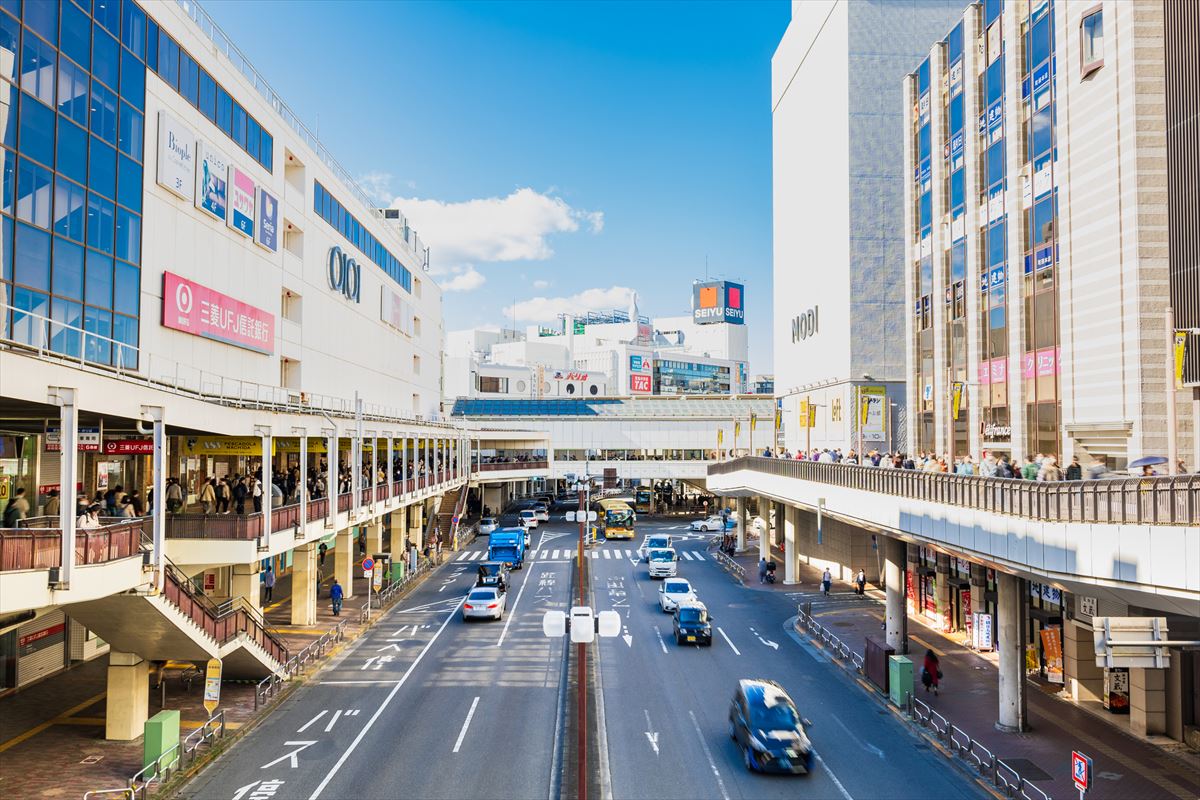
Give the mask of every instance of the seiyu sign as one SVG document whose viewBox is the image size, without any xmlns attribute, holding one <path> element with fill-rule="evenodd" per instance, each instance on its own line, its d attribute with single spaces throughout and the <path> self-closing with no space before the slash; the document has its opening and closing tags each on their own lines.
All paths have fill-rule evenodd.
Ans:
<svg viewBox="0 0 1200 800">
<path fill-rule="evenodd" d="M 361 266 L 338 246 L 334 246 L 330 250 L 328 260 L 328 278 L 331 288 L 343 294 L 346 298 L 355 302 L 360 302 L 361 282 Z"/>
</svg>

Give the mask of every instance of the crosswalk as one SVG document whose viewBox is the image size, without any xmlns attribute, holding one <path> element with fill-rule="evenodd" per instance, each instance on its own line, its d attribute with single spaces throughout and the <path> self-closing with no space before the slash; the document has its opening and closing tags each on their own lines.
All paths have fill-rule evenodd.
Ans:
<svg viewBox="0 0 1200 800">
<path fill-rule="evenodd" d="M 562 549 L 543 548 L 531 550 L 527 555 L 527 560 L 559 561 L 568 560 L 574 557 L 575 552 L 574 548 Z M 636 551 L 628 548 L 602 548 L 589 551 L 591 558 L 597 560 L 618 560 L 622 559 L 633 560 L 638 558 Z M 458 562 L 469 562 L 487 560 L 487 550 L 469 550 L 461 553 L 454 560 Z M 685 550 L 678 550 L 678 555 L 682 560 L 691 561 L 705 561 L 709 559 L 698 551 Z"/>
</svg>

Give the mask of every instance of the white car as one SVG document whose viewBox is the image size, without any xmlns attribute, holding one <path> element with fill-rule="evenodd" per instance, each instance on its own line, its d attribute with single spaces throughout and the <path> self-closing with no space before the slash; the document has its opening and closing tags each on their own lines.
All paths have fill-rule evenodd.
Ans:
<svg viewBox="0 0 1200 800">
<path fill-rule="evenodd" d="M 479 527 L 479 533 L 482 535 L 490 534 L 498 529 L 498 525 L 495 518 L 485 517 L 480 520 Z"/>
<path fill-rule="evenodd" d="M 660 586 L 659 593 L 659 601 L 660 609 L 665 613 L 673 613 L 682 602 L 699 600 L 688 580 L 676 578 L 666 579 Z"/>
<path fill-rule="evenodd" d="M 519 515 L 524 525 L 528 528 L 534 528 L 538 527 L 539 523 L 536 513 L 533 509 L 524 509 L 519 512 Z"/>
<path fill-rule="evenodd" d="M 548 507 L 545 503 L 539 503 L 533 507 L 536 518 L 539 522 L 549 522 L 550 519 Z"/>
<path fill-rule="evenodd" d="M 650 550 L 661 548 L 668 548 L 672 546 L 672 536 L 665 534 L 654 534 L 645 536 L 638 550 L 638 556 L 641 561 L 648 561 Z"/>
<path fill-rule="evenodd" d="M 719 532 L 725 530 L 725 523 L 722 517 L 714 515 L 702 520 L 697 520 L 690 523 L 689 529 L 693 531 L 708 532 Z"/>
<path fill-rule="evenodd" d="M 672 548 L 651 549 L 648 560 L 648 570 L 651 578 L 670 578 L 676 576 L 678 559 L 676 551 Z"/>
<path fill-rule="evenodd" d="M 462 607 L 462 617 L 464 622 L 479 618 L 501 620 L 506 607 L 506 593 L 500 591 L 499 587 L 491 586 L 477 586 L 470 591 Z"/>
</svg>

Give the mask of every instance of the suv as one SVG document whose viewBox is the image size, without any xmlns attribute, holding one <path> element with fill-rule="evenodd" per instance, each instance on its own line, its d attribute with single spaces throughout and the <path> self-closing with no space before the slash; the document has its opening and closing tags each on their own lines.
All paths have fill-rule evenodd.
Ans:
<svg viewBox="0 0 1200 800">
<path fill-rule="evenodd" d="M 729 735 L 742 751 L 746 768 L 751 771 L 794 773 L 810 773 L 813 761 L 813 750 L 803 725 L 812 723 L 802 720 L 793 702 L 781 685 L 774 681 L 763 679 L 741 679 L 738 684 L 729 710 Z"/>
<path fill-rule="evenodd" d="M 676 644 L 694 643 L 704 646 L 712 646 L 712 619 L 709 615 L 704 604 L 698 600 L 689 600 L 680 603 L 676 609 L 673 621 L 673 630 Z"/>
<path fill-rule="evenodd" d="M 659 605 L 662 612 L 667 613 L 674 612 L 679 605 L 697 599 L 694 589 L 687 580 L 680 578 L 670 578 L 661 583 L 659 589 Z"/>
</svg>

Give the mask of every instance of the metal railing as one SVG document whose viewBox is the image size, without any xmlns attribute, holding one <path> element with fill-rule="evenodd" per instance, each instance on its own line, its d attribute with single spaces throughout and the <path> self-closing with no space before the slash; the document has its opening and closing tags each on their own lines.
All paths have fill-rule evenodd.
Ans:
<svg viewBox="0 0 1200 800">
<path fill-rule="evenodd" d="M 226 732 L 225 711 L 221 710 L 184 738 L 182 744 L 183 761 L 185 767 L 194 763 L 199 756 L 201 747 L 211 747 L 214 742 L 224 737 Z"/>
<path fill-rule="evenodd" d="M 1069 522 L 1195 525 L 1200 519 L 1200 474 L 1143 478 L 1043 482 L 1027 480 L 965 476 L 909 470 L 758 457 L 741 457 L 710 466 L 709 475 L 727 474 L 743 470 L 902 497 L 1051 522 Z"/>
<path fill-rule="evenodd" d="M 853 650 L 841 639 L 835 635 L 825 627 L 816 622 L 802 605 L 797 610 L 797 622 L 805 627 L 810 636 L 819 640 L 835 658 L 841 660 L 857 673 L 864 673 L 864 658 Z"/>
<path fill-rule="evenodd" d="M 373 597 L 369 592 L 367 602 L 360 607 L 357 620 L 359 624 L 365 624 L 369 622 L 373 611 L 378 612 L 385 610 L 394 602 L 399 599 L 400 592 L 437 565 L 434 558 L 418 558 L 417 567 L 411 570 L 406 568 L 404 576 L 400 579 L 393 581 L 379 591 L 378 595 Z"/>
<path fill-rule="evenodd" d="M 16 528 L 0 529 L 0 572 L 52 568 L 62 566 L 62 534 L 54 518 L 55 527 L 39 527 L 42 521 L 51 518 L 38 518 L 34 520 L 21 520 L 35 524 Z M 144 519 L 134 519 L 96 528 L 77 529 L 75 533 L 75 564 L 88 565 L 105 563 L 138 555 Z"/>
<path fill-rule="evenodd" d="M 548 469 L 550 463 L 544 459 L 539 461 L 509 462 L 485 463 L 479 463 L 474 466 L 476 470 L 482 472 L 514 470 Z"/>
<path fill-rule="evenodd" d="M 732 558 L 725 553 L 715 549 L 711 554 L 714 560 L 736 580 L 740 583 L 745 584 L 745 569 Z"/>
<path fill-rule="evenodd" d="M 257 684 L 254 695 L 254 707 L 256 711 L 276 696 L 286 681 L 303 673 L 311 662 L 322 656 L 337 643 L 344 640 L 348 620 L 342 620 L 327 632 L 288 659 L 281 670 L 273 672 Z"/>
</svg>

